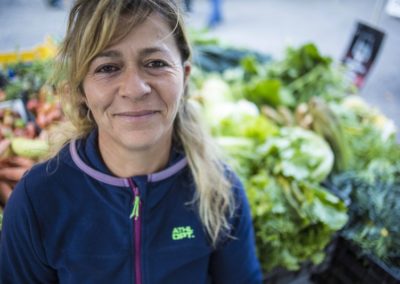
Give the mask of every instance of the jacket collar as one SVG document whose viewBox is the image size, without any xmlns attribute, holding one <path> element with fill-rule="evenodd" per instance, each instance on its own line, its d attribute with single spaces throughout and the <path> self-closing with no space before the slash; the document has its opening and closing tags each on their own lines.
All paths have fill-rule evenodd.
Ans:
<svg viewBox="0 0 400 284">
<path fill-rule="evenodd" d="M 69 149 L 72 159 L 78 168 L 93 178 L 104 183 L 115 186 L 128 187 L 129 183 L 127 178 L 120 178 L 112 175 L 102 160 L 97 145 L 97 131 L 93 131 L 86 139 L 77 140 L 73 140 L 70 142 Z M 147 182 L 157 182 L 168 178 L 174 175 L 184 168 L 188 163 L 186 158 L 181 154 L 175 153 L 175 155 L 171 154 L 171 158 L 167 168 L 159 172 L 149 174 L 145 176 Z"/>
</svg>

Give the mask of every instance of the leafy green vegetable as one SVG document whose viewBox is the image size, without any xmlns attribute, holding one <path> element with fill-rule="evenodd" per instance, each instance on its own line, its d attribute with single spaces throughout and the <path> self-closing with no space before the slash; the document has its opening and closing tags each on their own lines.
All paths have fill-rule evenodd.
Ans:
<svg viewBox="0 0 400 284">
<path fill-rule="evenodd" d="M 283 89 L 281 81 L 276 79 L 256 79 L 244 87 L 244 96 L 249 100 L 259 105 L 267 104 L 276 107 L 280 105 L 290 106 L 294 105 L 295 101 L 291 94 Z"/>
<path fill-rule="evenodd" d="M 243 95 L 248 99 L 254 102 L 258 105 L 267 104 L 274 107 L 282 106 L 288 106 L 293 108 L 298 104 L 304 102 L 308 102 L 312 97 L 317 96 L 323 97 L 328 101 L 337 101 L 341 99 L 348 93 L 354 92 L 354 89 L 345 78 L 344 73 L 344 69 L 337 66 L 332 66 L 332 59 L 321 55 L 315 45 L 311 44 L 306 44 L 298 48 L 287 48 L 285 57 L 281 60 L 262 65 L 248 59 L 242 62 L 242 66 L 247 76 L 244 76 L 243 87 Z"/>
<path fill-rule="evenodd" d="M 258 255 L 265 271 L 278 267 L 284 267 L 290 270 L 298 270 L 303 262 L 310 260 L 316 264 L 320 263 L 324 258 L 323 250 L 330 241 L 333 233 L 344 226 L 347 220 L 346 209 L 343 202 L 317 185 L 305 182 L 300 182 L 279 176 L 271 176 L 266 171 L 260 170 L 257 174 L 252 176 L 246 183 L 247 193 L 251 206 L 254 225 L 256 229 L 256 239 Z"/>
<path fill-rule="evenodd" d="M 331 107 L 340 119 L 346 135 L 350 144 L 350 150 L 353 156 L 352 162 L 349 168 L 355 171 L 364 171 L 372 161 L 385 159 L 391 163 L 394 163 L 400 160 L 400 146 L 396 140 L 396 130 L 393 122 L 384 116 L 377 110 L 368 105 L 358 96 L 348 96 L 340 104 L 331 104 Z"/>
<path fill-rule="evenodd" d="M 224 136 L 220 136 L 216 138 L 217 143 L 221 146 L 226 156 L 226 161 L 235 171 L 239 175 L 242 180 L 246 180 L 246 179 L 257 171 L 257 162 L 258 156 L 253 150 L 256 144 L 254 140 L 250 138 L 240 137 Z"/>
<path fill-rule="evenodd" d="M 393 266 L 400 267 L 400 228 L 398 224 L 400 219 L 400 162 L 391 163 L 386 160 L 373 160 L 364 171 L 358 172 L 347 172 L 331 177 L 329 185 L 333 189 L 344 198 L 349 200 L 350 204 L 349 208 L 350 220 L 343 232 L 343 235 L 354 242 L 363 249 L 364 253 L 371 253 Z"/>
<path fill-rule="evenodd" d="M 322 56 L 315 45 L 311 43 L 307 43 L 298 48 L 288 47 L 286 51 L 286 56 L 282 64 L 282 68 L 284 71 L 280 75 L 285 83 L 287 82 L 295 80 L 299 77 L 304 75 L 311 71 L 317 66 L 324 66 L 329 67 L 332 62 L 331 58 L 326 56 Z"/>
<path fill-rule="evenodd" d="M 189 35 L 190 39 L 193 44 L 193 61 L 196 66 L 207 72 L 216 72 L 221 73 L 226 70 L 238 67 L 243 59 L 251 56 L 258 62 L 267 62 L 271 60 L 270 56 L 251 50 L 244 48 L 233 47 L 228 44 L 221 43 L 219 39 L 213 37 L 205 30 L 192 30 Z"/>
<path fill-rule="evenodd" d="M 29 96 L 34 94 L 38 92 L 39 90 L 50 77 L 52 70 L 52 60 L 38 60 L 29 63 L 21 62 L 10 64 L 4 67 L 8 72 L 9 76 L 8 83 L 5 88 L 6 98 L 8 100 L 20 98 L 25 91 Z"/>
<path fill-rule="evenodd" d="M 217 123 L 212 132 L 217 136 L 236 136 L 250 138 L 254 139 L 258 143 L 262 143 L 270 136 L 278 132 L 278 128 L 272 122 L 257 113 L 258 112 L 257 108 L 252 109 L 252 104 L 242 100 L 239 102 L 221 107 L 219 117 L 214 118 Z M 252 114 L 251 111 L 255 111 Z"/>
<path fill-rule="evenodd" d="M 264 167 L 270 169 L 274 175 L 281 175 L 295 179 L 299 181 L 304 180 L 319 182 L 323 181 L 327 177 L 331 171 L 333 166 L 333 154 L 328 144 L 318 135 L 310 131 L 299 128 L 281 128 L 278 136 L 270 138 L 262 145 L 258 149 L 258 153 L 264 157 Z"/>
</svg>

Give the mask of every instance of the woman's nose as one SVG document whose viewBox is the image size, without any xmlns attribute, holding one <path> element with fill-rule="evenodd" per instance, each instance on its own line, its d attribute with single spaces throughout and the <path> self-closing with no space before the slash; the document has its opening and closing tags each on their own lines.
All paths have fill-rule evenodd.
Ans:
<svg viewBox="0 0 400 284">
<path fill-rule="evenodd" d="M 151 87 L 146 79 L 144 74 L 142 74 L 136 70 L 131 69 L 126 71 L 122 74 L 119 89 L 119 94 L 124 97 L 129 97 L 138 99 L 151 92 Z"/>
</svg>

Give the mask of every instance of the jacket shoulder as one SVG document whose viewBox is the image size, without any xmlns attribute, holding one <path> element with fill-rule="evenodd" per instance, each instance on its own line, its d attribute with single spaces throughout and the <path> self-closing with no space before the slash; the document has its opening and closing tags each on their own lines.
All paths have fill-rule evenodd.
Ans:
<svg viewBox="0 0 400 284">
<path fill-rule="evenodd" d="M 43 190 L 49 188 L 49 185 L 53 183 L 63 182 L 65 183 L 67 181 L 71 171 L 76 171 L 79 169 L 73 164 L 71 156 L 68 150 L 68 147 L 64 147 L 57 155 L 47 160 L 34 165 L 34 166 L 25 173 L 19 183 L 25 183 L 30 190 L 36 190 L 34 189 Z"/>
</svg>

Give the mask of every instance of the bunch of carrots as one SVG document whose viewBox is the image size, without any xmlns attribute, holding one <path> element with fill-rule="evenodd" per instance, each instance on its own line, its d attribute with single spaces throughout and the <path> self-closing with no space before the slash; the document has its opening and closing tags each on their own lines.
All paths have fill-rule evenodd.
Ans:
<svg viewBox="0 0 400 284">
<path fill-rule="evenodd" d="M 63 119 L 63 115 L 58 101 L 54 99 L 54 94 L 50 93 L 43 87 L 37 97 L 29 99 L 26 106 L 28 111 L 35 117 L 34 121 L 24 122 L 19 115 L 19 114 L 10 109 L 1 109 L 0 112 L 0 206 L 4 207 L 16 184 L 20 180 L 24 173 L 32 167 L 38 161 L 31 158 L 18 156 L 9 149 L 13 138 L 20 137 L 31 139 L 41 139 L 42 136 L 46 136 L 46 130 L 55 123 Z"/>
</svg>

